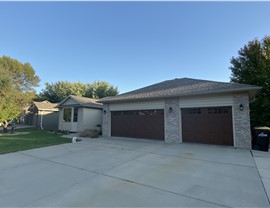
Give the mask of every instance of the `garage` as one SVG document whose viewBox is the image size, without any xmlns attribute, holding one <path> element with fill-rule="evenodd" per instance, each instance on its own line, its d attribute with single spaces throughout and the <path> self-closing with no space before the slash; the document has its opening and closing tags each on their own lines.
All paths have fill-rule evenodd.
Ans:
<svg viewBox="0 0 270 208">
<path fill-rule="evenodd" d="M 230 107 L 209 107 L 205 108 L 187 108 L 181 109 L 182 125 L 182 136 L 183 142 L 200 143 L 207 144 L 224 145 L 233 146 L 232 108 Z"/>
<path fill-rule="evenodd" d="M 167 80 L 128 92 L 119 95 L 102 98 L 99 102 L 103 103 L 103 114 L 102 133 L 104 137 L 125 137 L 155 139 L 159 139 L 169 143 L 180 143 L 184 142 L 232 146 L 236 148 L 251 149 L 251 131 L 249 109 L 249 103 L 260 89 L 258 86 L 226 82 L 220 82 L 205 80 L 186 78 L 175 78 L 177 79 Z"/>
<path fill-rule="evenodd" d="M 164 140 L 164 110 L 159 109 L 155 110 L 142 110 L 120 111 L 111 111 L 111 136 L 141 138 L 149 139 Z"/>
</svg>

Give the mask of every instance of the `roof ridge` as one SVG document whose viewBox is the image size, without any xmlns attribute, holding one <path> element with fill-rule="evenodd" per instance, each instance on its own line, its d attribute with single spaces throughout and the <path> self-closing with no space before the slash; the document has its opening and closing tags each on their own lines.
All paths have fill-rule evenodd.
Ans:
<svg viewBox="0 0 270 208">
<path fill-rule="evenodd" d="M 69 95 L 70 97 L 74 97 L 87 99 L 94 100 L 98 100 L 98 99 L 86 97 L 82 96 L 74 95 Z"/>
<path fill-rule="evenodd" d="M 56 106 L 60 107 L 65 105 L 62 105 L 69 99 L 71 99 L 76 103 L 81 106 L 85 106 L 100 107 L 102 106 L 102 104 L 97 102 L 97 99 L 89 98 L 90 97 L 85 97 L 73 95 L 70 95 L 68 96 Z"/>
<path fill-rule="evenodd" d="M 108 97 L 100 99 L 99 102 L 104 102 L 129 100 L 148 99 L 170 97 L 174 97 L 195 95 L 204 94 L 223 93 L 227 93 L 247 91 L 255 91 L 261 88 L 253 85 L 241 84 L 237 83 L 216 81 L 189 78 L 183 77 L 185 78 L 178 78 L 167 80 L 154 84 L 144 87 L 131 91 L 115 96 Z"/>
</svg>

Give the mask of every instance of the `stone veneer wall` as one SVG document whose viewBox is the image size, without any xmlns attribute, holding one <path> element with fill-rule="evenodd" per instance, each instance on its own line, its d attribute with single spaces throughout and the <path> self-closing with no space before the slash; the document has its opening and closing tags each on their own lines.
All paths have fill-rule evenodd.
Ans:
<svg viewBox="0 0 270 208">
<path fill-rule="evenodd" d="M 234 126 L 234 140 L 235 144 L 233 145 L 237 148 L 246 149 L 251 149 L 251 133 L 250 124 L 249 105 L 249 99 L 247 94 L 241 94 L 237 95 L 233 95 L 233 106 Z M 244 107 L 243 111 L 242 112 L 239 108 L 239 107 L 241 103 Z"/>
<path fill-rule="evenodd" d="M 178 143 L 180 142 L 179 135 L 179 105 L 177 97 L 172 99 L 166 99 L 165 102 L 164 116 L 165 134 L 165 142 L 168 143 Z M 172 112 L 169 112 L 169 108 L 171 107 L 172 108 Z"/>
<path fill-rule="evenodd" d="M 106 137 L 110 137 L 111 135 L 111 129 L 110 131 L 111 125 L 111 112 L 109 110 L 109 104 L 104 104 L 103 107 L 103 112 L 104 112 L 105 109 L 106 113 L 106 114 L 103 113 L 103 118 L 102 131 L 102 136 L 106 138 Z"/>
</svg>

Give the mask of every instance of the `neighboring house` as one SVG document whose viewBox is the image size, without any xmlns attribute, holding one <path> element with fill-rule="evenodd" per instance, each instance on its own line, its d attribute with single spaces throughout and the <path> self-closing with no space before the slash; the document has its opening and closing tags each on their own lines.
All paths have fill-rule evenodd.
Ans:
<svg viewBox="0 0 270 208">
<path fill-rule="evenodd" d="M 46 130 L 57 130 L 58 128 L 58 123 L 59 111 L 57 107 L 56 109 L 57 103 L 51 103 L 48 101 L 43 101 L 41 102 L 32 102 L 32 103 L 28 109 L 26 114 L 23 119 L 23 123 L 29 125 L 35 126 Z"/>
<path fill-rule="evenodd" d="M 97 125 L 101 125 L 102 123 L 102 112 L 103 106 L 101 103 L 97 103 L 95 99 L 70 95 L 66 98 L 57 106 L 59 109 L 59 124 L 58 129 L 63 131 L 76 132 L 81 132 L 85 130 L 92 129 L 92 130 L 97 128 Z"/>
<path fill-rule="evenodd" d="M 249 85 L 201 80 L 185 78 L 165 81 L 136 90 L 116 96 L 103 98 L 99 102 L 104 103 L 103 124 L 103 137 L 128 137 L 154 139 L 164 140 L 168 143 L 177 143 L 188 142 L 210 144 L 233 146 L 237 148 L 251 148 L 251 136 L 249 110 L 249 100 L 253 99 L 260 87 Z"/>
</svg>

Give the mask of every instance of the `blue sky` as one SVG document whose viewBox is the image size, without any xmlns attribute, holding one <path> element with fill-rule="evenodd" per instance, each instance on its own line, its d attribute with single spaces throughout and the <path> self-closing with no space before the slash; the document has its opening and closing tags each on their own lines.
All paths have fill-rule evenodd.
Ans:
<svg viewBox="0 0 270 208">
<path fill-rule="evenodd" d="M 1 21 L 0 36 L 0 56 L 6 55 L 24 62 L 29 62 L 34 68 L 37 74 L 41 79 L 40 86 L 37 91 L 44 89 L 44 82 L 69 81 L 93 82 L 95 80 L 104 80 L 118 87 L 121 93 L 169 79 L 186 77 L 220 81 L 229 81 L 230 73 L 229 69 L 231 56 L 237 56 L 237 51 L 249 41 L 256 37 L 260 39 L 270 34 L 269 22 L 270 18 L 270 2 L 134 2 L 0 2 L 0 17 Z"/>
</svg>

